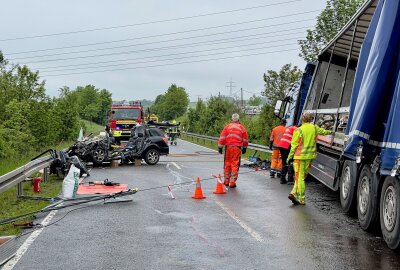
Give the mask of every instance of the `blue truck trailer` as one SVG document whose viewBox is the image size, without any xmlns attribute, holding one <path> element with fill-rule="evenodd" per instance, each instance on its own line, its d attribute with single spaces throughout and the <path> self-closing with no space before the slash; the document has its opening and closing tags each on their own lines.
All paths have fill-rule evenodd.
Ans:
<svg viewBox="0 0 400 270">
<path fill-rule="evenodd" d="M 319 54 L 306 99 L 302 102 L 301 93 L 306 90 L 300 90 L 302 83 L 283 100 L 277 103 L 276 113 L 281 112 L 280 117 L 294 119 L 293 123 L 297 123 L 301 112 L 308 112 L 314 115 L 314 123 L 334 132 L 330 136 L 318 136 L 318 154 L 309 173 L 334 191 L 339 191 L 341 206 L 345 212 L 357 214 L 360 225 L 364 230 L 374 230 L 380 227 L 384 240 L 391 249 L 400 249 L 400 39 L 400 0 L 367 0 L 353 17 L 332 40 L 323 48 Z"/>
</svg>

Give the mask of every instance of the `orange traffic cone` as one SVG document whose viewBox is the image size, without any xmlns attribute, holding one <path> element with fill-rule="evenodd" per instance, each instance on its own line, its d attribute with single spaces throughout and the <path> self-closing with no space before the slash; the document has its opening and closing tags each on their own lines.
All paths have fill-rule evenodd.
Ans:
<svg viewBox="0 0 400 270">
<path fill-rule="evenodd" d="M 212 193 L 217 194 L 226 194 L 226 192 L 223 187 L 222 182 L 221 184 L 218 180 L 217 183 L 215 191 Z"/>
<path fill-rule="evenodd" d="M 221 179 L 221 175 L 219 174 L 218 173 L 217 182 L 217 183 L 215 191 L 212 193 L 217 194 L 226 194 L 225 188 L 224 187 Z"/>
<path fill-rule="evenodd" d="M 192 197 L 192 198 L 197 199 L 202 199 L 206 198 L 203 194 L 201 186 L 200 179 L 201 178 L 197 177 L 196 182 L 196 186 L 194 194 Z"/>
</svg>

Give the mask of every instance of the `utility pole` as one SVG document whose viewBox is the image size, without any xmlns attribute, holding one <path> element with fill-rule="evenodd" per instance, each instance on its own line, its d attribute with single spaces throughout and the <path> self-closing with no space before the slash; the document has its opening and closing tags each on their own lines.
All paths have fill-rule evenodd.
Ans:
<svg viewBox="0 0 400 270">
<path fill-rule="evenodd" d="M 230 95 L 228 96 L 232 97 L 232 89 L 236 87 L 235 86 L 234 83 L 236 83 L 232 81 L 232 77 L 229 82 L 226 83 L 229 84 L 225 86 L 228 87 L 229 87 L 230 91 Z"/>
<path fill-rule="evenodd" d="M 200 100 L 201 95 L 196 95 L 197 97 L 197 102 L 201 101 Z"/>
<path fill-rule="evenodd" d="M 242 109 L 244 109 L 244 105 L 243 94 L 243 88 L 241 88 L 241 105 Z"/>
</svg>

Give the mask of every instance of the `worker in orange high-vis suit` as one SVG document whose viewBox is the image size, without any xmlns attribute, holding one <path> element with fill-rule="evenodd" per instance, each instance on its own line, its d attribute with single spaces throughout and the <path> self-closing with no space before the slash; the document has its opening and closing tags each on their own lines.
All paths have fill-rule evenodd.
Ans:
<svg viewBox="0 0 400 270">
<path fill-rule="evenodd" d="M 310 169 L 312 160 L 316 158 L 317 152 L 317 148 L 316 143 L 318 135 L 327 135 L 332 133 L 332 131 L 324 129 L 310 123 L 313 119 L 312 115 L 308 113 L 303 113 L 301 120 L 301 126 L 294 131 L 291 144 L 291 149 L 287 161 L 289 164 L 293 163 L 295 174 L 295 182 L 291 192 L 289 193 L 288 198 L 295 204 L 305 205 L 305 179 Z"/>
<path fill-rule="evenodd" d="M 245 154 L 248 144 L 248 135 L 247 131 L 243 125 L 239 121 L 239 116 L 236 112 L 232 116 L 232 122 L 226 125 L 223 129 L 220 135 L 218 142 L 218 150 L 221 155 L 223 152 L 223 146 L 225 146 L 224 169 L 224 184 L 231 188 L 235 188 L 239 170 L 241 154 Z"/>
<path fill-rule="evenodd" d="M 281 139 L 286 129 L 285 124 L 286 126 L 286 120 L 282 119 L 279 125 L 274 128 L 273 129 L 270 136 L 270 149 L 272 150 L 271 159 L 271 160 L 270 176 L 274 178 L 276 173 L 278 178 L 281 176 L 282 164 L 282 160 L 280 152 L 278 146 Z"/>
</svg>

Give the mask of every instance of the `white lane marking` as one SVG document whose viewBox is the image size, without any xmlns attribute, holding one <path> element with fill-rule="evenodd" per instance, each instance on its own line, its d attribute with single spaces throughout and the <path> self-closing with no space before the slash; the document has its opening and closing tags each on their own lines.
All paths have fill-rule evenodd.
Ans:
<svg viewBox="0 0 400 270">
<path fill-rule="evenodd" d="M 59 210 L 52 210 L 46 217 L 42 222 L 41 225 L 45 227 L 36 230 L 31 233 L 31 234 L 25 241 L 17 251 L 15 256 L 3 266 L 2 270 L 10 270 L 14 268 L 14 267 L 32 244 L 35 240 L 49 223 L 58 211 Z"/>
<path fill-rule="evenodd" d="M 181 168 L 182 167 L 178 166 L 178 164 L 174 162 L 172 162 L 170 163 L 176 167 L 176 168 L 180 170 Z"/>
<path fill-rule="evenodd" d="M 244 222 L 233 212 L 228 208 L 221 202 L 220 201 L 216 201 L 217 206 L 218 205 L 232 218 L 246 231 L 257 241 L 260 242 L 264 242 L 264 240 L 261 236 L 260 234 L 255 231 Z"/>
</svg>

